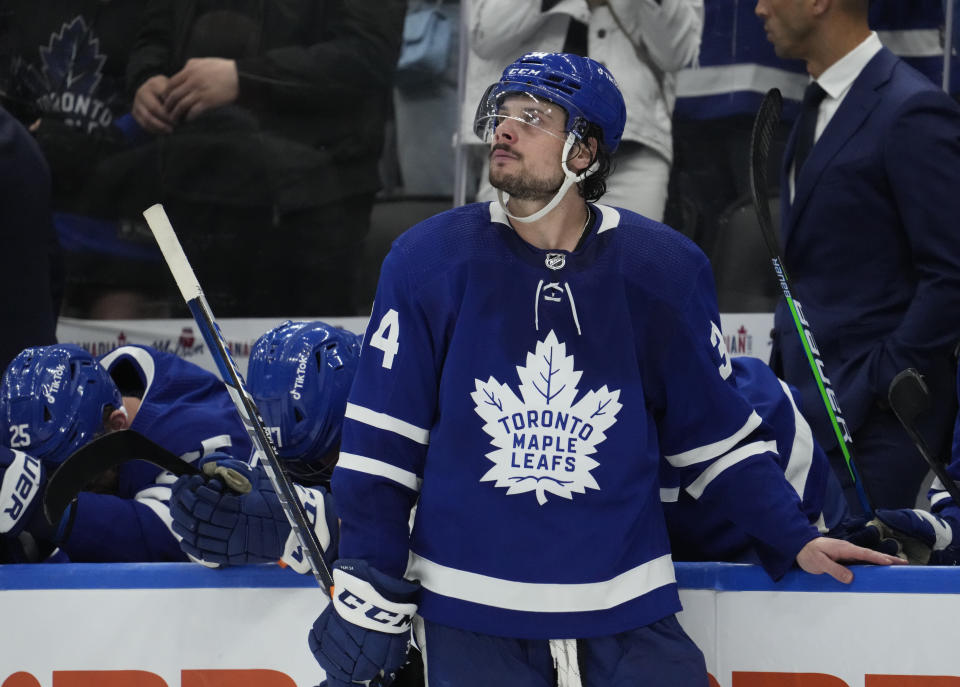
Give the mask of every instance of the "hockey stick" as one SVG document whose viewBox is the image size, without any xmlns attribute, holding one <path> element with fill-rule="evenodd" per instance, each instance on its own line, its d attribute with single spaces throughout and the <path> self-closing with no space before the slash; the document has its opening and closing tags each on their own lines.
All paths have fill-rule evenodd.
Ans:
<svg viewBox="0 0 960 687">
<path fill-rule="evenodd" d="M 196 467 L 134 430 L 126 429 L 103 435 L 82 446 L 69 456 L 51 475 L 46 486 L 43 502 L 44 514 L 50 524 L 58 523 L 64 510 L 93 479 L 104 472 L 132 460 L 143 460 L 159 466 L 177 476 L 201 473 Z"/>
<path fill-rule="evenodd" d="M 308 523 L 303 507 L 283 469 L 255 404 L 236 365 L 229 352 L 202 290 L 162 206 L 158 204 L 149 208 L 143 213 L 182 295 L 200 330 L 254 446 L 254 454 L 250 462 L 253 466 L 261 462 L 290 524 L 304 550 L 314 575 L 321 587 L 330 591 L 333 586 L 332 576 L 322 556 L 322 548 L 313 529 Z"/>
<path fill-rule="evenodd" d="M 752 198 L 762 236 L 768 250 L 773 268 L 790 311 L 812 372 L 862 507 L 868 516 L 873 512 L 853 460 L 852 436 L 840 410 L 838 398 L 824 371 L 824 365 L 809 324 L 804 315 L 801 303 L 793 299 L 789 280 L 781 259 L 767 199 L 767 164 L 772 136 L 781 116 L 782 98 L 780 91 L 775 88 L 768 91 L 762 101 L 755 119 L 751 135 L 750 150 L 750 182 Z"/>
<path fill-rule="evenodd" d="M 924 438 L 919 432 L 916 423 L 917 419 L 930 408 L 931 402 L 928 389 L 919 372 L 913 368 L 908 368 L 897 374 L 890 383 L 888 394 L 888 400 L 892 410 L 930 468 L 957 505 L 960 506 L 960 490 L 954 480 L 949 477 L 942 463 L 934 458 Z"/>
</svg>

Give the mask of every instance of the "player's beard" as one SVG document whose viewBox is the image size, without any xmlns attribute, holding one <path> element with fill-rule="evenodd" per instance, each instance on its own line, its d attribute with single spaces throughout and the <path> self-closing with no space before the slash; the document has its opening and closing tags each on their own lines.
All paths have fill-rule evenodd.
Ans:
<svg viewBox="0 0 960 687">
<path fill-rule="evenodd" d="M 561 187 L 564 177 L 562 173 L 558 170 L 555 177 L 550 179 L 536 178 L 525 172 L 511 173 L 496 169 L 491 165 L 489 173 L 489 181 L 492 186 L 506 193 L 512 198 L 520 200 L 548 200 L 554 196 Z"/>
</svg>

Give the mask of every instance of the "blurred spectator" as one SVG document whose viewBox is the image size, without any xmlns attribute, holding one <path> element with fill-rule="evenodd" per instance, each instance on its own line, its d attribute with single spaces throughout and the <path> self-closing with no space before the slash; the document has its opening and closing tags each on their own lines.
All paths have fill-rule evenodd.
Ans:
<svg viewBox="0 0 960 687">
<path fill-rule="evenodd" d="M 50 209 L 50 176 L 41 152 L 29 133 L 4 109 L 0 107 L 0 246 L 0 283 L 3 293 L 0 309 L 0 372 L 26 346 L 54 343 L 63 282 L 61 254 L 53 228 Z"/>
<path fill-rule="evenodd" d="M 82 0 L 53 0 L 39 4 L 22 0 L 5 3 L 3 32 L 0 36 L 0 75 L 4 101 L 21 122 L 34 133 L 50 167 L 52 177 L 54 222 L 67 259 L 67 279 L 63 314 L 101 318 L 165 315 L 165 270 L 151 236 L 137 210 L 122 218 L 118 213 L 114 183 L 116 158 L 139 133 L 129 114 L 130 102 L 125 96 L 124 77 L 127 59 L 144 0 L 117 0 L 93 3 Z"/>
<path fill-rule="evenodd" d="M 925 375 L 935 407 L 921 426 L 936 455 L 948 441 L 956 410 L 954 349 L 960 337 L 960 324 L 952 315 L 960 310 L 960 247 L 955 230 L 960 204 L 960 107 L 934 84 L 883 47 L 868 23 L 868 0 L 850 0 L 818 6 L 759 0 L 756 10 L 779 56 L 804 59 L 813 80 L 805 92 L 803 111 L 789 139 L 781 176 L 781 254 L 792 279 L 792 289 L 814 334 L 855 448 L 859 475 L 874 508 L 912 508 L 927 468 L 885 401 L 891 379 L 902 370 L 911 366 Z M 783 300 L 777 305 L 771 363 L 777 373 L 800 390 L 810 424 L 851 494 L 851 481 L 792 317 Z M 849 498 L 854 512 L 860 508 L 856 498 Z"/>
<path fill-rule="evenodd" d="M 714 252 L 714 242 L 724 210 L 749 194 L 749 143 L 753 120 L 763 94 L 772 87 L 779 87 L 785 99 L 783 122 L 776 131 L 772 143 L 768 179 L 775 189 L 779 175 L 779 162 L 789 129 L 789 123 L 794 118 L 808 78 L 802 61 L 778 58 L 754 13 L 754 3 L 734 0 L 712 0 L 706 4 L 703 37 L 697 65 L 681 70 L 677 76 L 677 101 L 673 119 L 674 163 L 671 173 L 669 198 L 665 215 L 666 223 L 694 239 L 710 257 Z"/>
<path fill-rule="evenodd" d="M 417 12 L 435 12 L 446 25 L 437 30 L 449 32 L 449 43 L 445 68 L 442 73 L 423 78 L 402 78 L 403 74 L 398 74 L 393 100 L 396 125 L 396 149 L 400 175 L 398 182 L 405 196 L 438 196 L 451 197 L 453 193 L 453 142 L 457 120 L 460 13 L 461 3 L 454 1 L 421 0 L 410 4 L 407 15 L 414 18 Z"/>
<path fill-rule="evenodd" d="M 565 0 L 477 0 L 470 5 L 471 60 L 479 62 L 469 70 L 466 103 L 480 102 L 483 88 L 497 80 L 510 59 L 503 57 L 530 51 L 560 51 L 589 56 L 607 66 L 617 79 L 627 104 L 628 117 L 621 145 L 614 157 L 614 170 L 608 181 L 604 204 L 630 209 L 658 221 L 663 218 L 670 167 L 672 159 L 671 118 L 675 96 L 675 71 L 695 61 L 700 43 L 703 18 L 703 0 Z M 476 200 L 493 200 L 496 192 L 488 182 L 485 163 Z"/>
<path fill-rule="evenodd" d="M 883 45 L 933 81 L 936 85 L 943 87 L 945 25 L 945 0 L 873 0 L 869 6 L 869 26 L 876 31 Z M 951 83 L 948 92 L 956 95 L 960 89 L 960 59 L 957 53 L 958 39 L 955 33 L 952 38 L 953 52 L 951 59 Z"/>
<path fill-rule="evenodd" d="M 399 48 L 405 7 L 403 0 L 364 0 L 335 4 L 311 0 L 276 0 L 240 2 L 149 0 L 128 70 L 128 85 L 135 94 L 133 113 L 139 123 L 158 138 L 143 150 L 131 196 L 143 205 L 162 200 L 215 311 L 222 316 L 267 316 L 281 314 L 353 315 L 352 288 L 378 180 L 377 165 L 381 150 L 392 75 Z"/>
</svg>

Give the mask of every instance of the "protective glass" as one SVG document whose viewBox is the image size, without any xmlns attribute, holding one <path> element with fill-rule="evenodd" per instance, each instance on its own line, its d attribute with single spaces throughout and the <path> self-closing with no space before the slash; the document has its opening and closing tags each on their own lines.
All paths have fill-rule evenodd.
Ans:
<svg viewBox="0 0 960 687">
<path fill-rule="evenodd" d="M 566 138 L 567 111 L 559 105 L 529 92 L 510 91 L 505 93 L 500 90 L 500 83 L 495 83 L 488 88 L 480 101 L 474 120 L 474 131 L 479 138 L 488 144 L 493 142 L 495 129 L 503 120 L 510 119 L 538 129 L 545 133 L 561 140 Z"/>
</svg>

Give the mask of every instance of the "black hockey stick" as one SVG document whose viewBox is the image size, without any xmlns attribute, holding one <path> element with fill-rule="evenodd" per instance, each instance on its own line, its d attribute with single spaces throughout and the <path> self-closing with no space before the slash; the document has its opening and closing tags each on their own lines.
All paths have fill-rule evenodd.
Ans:
<svg viewBox="0 0 960 687">
<path fill-rule="evenodd" d="M 44 514 L 50 524 L 57 524 L 65 509 L 92 480 L 104 472 L 132 460 L 143 460 L 159 466 L 177 476 L 199 474 L 198 468 L 134 430 L 126 429 L 103 435 L 91 441 L 75 451 L 53 472 L 46 485 L 43 502 Z"/>
<path fill-rule="evenodd" d="M 856 468 L 853 456 L 852 437 L 840 409 L 836 392 L 831 388 L 829 379 L 825 373 L 822 359 L 809 324 L 804 315 L 801 303 L 793 299 L 787 273 L 779 254 L 779 246 L 775 235 L 767 197 L 767 165 L 771 141 L 782 112 L 782 97 L 780 91 L 775 88 L 768 91 L 761 102 L 752 130 L 750 148 L 750 181 L 752 198 L 762 236 L 767 247 L 773 268 L 790 311 L 815 380 L 862 507 L 867 515 L 873 514 L 870 503 Z"/>
<path fill-rule="evenodd" d="M 204 467 L 203 471 L 135 430 L 125 429 L 100 436 L 81 447 L 65 459 L 49 478 L 44 493 L 44 514 L 50 524 L 58 523 L 66 507 L 99 475 L 132 460 L 142 460 L 153 464 L 177 476 L 200 474 L 219 477 L 234 490 L 245 493 L 251 489 L 249 481 L 237 471 L 222 467 Z"/>
<path fill-rule="evenodd" d="M 931 402 L 928 389 L 919 372 L 913 368 L 908 368 L 897 374 L 890 383 L 888 394 L 888 400 L 892 410 L 926 462 L 956 504 L 960 506 L 960 490 L 954 480 L 949 477 L 942 463 L 933 456 L 925 440 L 918 430 L 916 422 L 919 417 L 930 408 Z"/>
<path fill-rule="evenodd" d="M 332 591 L 333 585 L 332 576 L 323 558 L 321 546 L 290 481 L 284 472 L 275 449 L 266 431 L 258 410 L 228 349 L 202 290 L 162 206 L 158 204 L 149 208 L 143 213 L 182 295 L 200 330 L 253 444 L 255 451 L 250 464 L 261 463 L 277 495 L 282 508 L 305 553 L 315 577 L 322 588 Z"/>
</svg>

